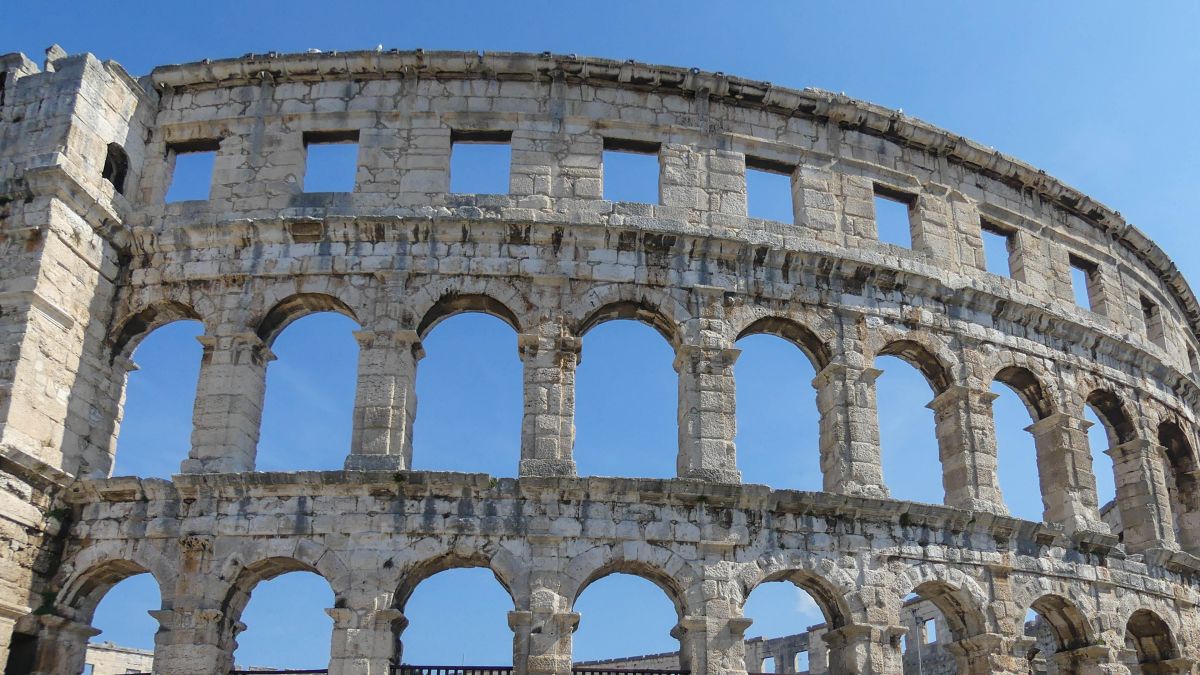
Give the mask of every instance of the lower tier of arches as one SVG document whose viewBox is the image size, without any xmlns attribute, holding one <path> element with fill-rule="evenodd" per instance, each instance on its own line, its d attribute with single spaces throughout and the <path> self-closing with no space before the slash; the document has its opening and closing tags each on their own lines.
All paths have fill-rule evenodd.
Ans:
<svg viewBox="0 0 1200 675">
<path fill-rule="evenodd" d="M 774 581 L 793 585 L 810 595 L 823 614 L 822 656 L 830 673 L 904 673 L 904 639 L 912 633 L 903 608 L 917 596 L 938 610 L 948 635 L 940 635 L 961 673 L 1028 673 L 1032 650 L 1056 673 L 1195 673 L 1200 662 L 1200 622 L 1194 610 L 1200 599 L 1199 572 L 1188 555 L 1164 550 L 1127 557 L 1122 549 L 1089 546 L 1050 526 L 992 514 L 895 501 L 676 480 L 532 478 L 495 480 L 479 474 L 328 472 L 324 473 L 181 476 L 174 481 L 124 479 L 78 482 L 67 490 L 66 502 L 74 512 L 63 556 L 42 608 L 16 619 L 14 629 L 39 675 L 80 674 L 96 605 L 115 584 L 132 575 L 150 573 L 163 593 L 154 659 L 154 673 L 206 675 L 230 672 L 247 601 L 258 583 L 295 570 L 316 573 L 327 581 L 334 597 L 329 671 L 343 675 L 379 675 L 403 659 L 407 601 L 421 584 L 438 572 L 461 567 L 489 569 L 513 603 L 506 622 L 513 635 L 513 665 L 517 673 L 567 675 L 574 664 L 572 637 L 581 620 L 575 602 L 591 584 L 612 574 L 632 574 L 655 584 L 675 608 L 680 669 L 698 675 L 746 673 L 747 601 L 757 588 Z M 1036 644 L 1025 629 L 1031 611 L 1042 619 L 1050 637 Z"/>
</svg>

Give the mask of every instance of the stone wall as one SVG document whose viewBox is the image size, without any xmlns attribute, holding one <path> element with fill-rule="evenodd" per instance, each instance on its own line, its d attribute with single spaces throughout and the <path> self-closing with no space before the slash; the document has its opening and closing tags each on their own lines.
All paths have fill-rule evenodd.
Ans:
<svg viewBox="0 0 1200 675">
<path fill-rule="evenodd" d="M 937 607 L 959 673 L 1027 673 L 1026 610 L 1035 610 L 1054 627 L 1048 667 L 1078 672 L 1186 672 L 1199 656 L 1195 612 L 1200 543 L 1195 374 L 1200 305 L 1164 253 L 1116 213 L 1031 167 L 903 114 L 819 90 L 794 91 L 702 71 L 551 55 L 404 52 L 257 56 L 160 68 L 136 82 L 115 64 L 51 48 L 41 69 L 21 54 L 0 57 L 6 92 L 0 108 L 0 247 L 0 466 L 11 494 L 0 531 L 0 633 L 11 634 L 10 672 L 79 673 L 95 604 L 121 578 L 151 572 L 163 591 L 153 669 L 159 673 L 219 673 L 230 668 L 242 608 L 257 582 L 288 570 L 315 570 L 334 587 L 332 673 L 383 673 L 402 653 L 403 603 L 419 581 L 447 567 L 488 566 L 513 596 L 514 665 L 520 673 L 568 673 L 577 593 L 609 572 L 637 573 L 657 583 L 677 605 L 680 666 L 699 675 L 744 671 L 744 600 L 760 582 L 788 580 L 813 594 L 826 614 L 829 672 L 896 673 L 904 668 L 902 606 L 913 592 Z M 526 370 L 519 479 L 410 471 L 421 341 L 440 319 L 462 311 L 489 312 L 513 326 Z M 624 317 L 656 327 L 674 348 L 680 388 L 676 480 L 625 480 L 575 475 L 574 378 L 582 337 L 596 324 Z M 265 376 L 274 338 L 293 321 L 315 311 L 339 311 L 358 322 L 361 350 L 353 436 L 342 472 L 254 473 Z M 793 341 L 814 363 L 824 492 L 804 493 L 739 484 L 735 443 L 735 340 L 763 332 Z M 172 481 L 109 478 L 132 351 L 152 329 L 185 317 L 205 324 L 190 455 Z M 930 381 L 945 491 L 944 506 L 892 501 L 881 471 L 873 367 L 880 354 L 907 359 Z M 1039 524 L 1009 518 L 996 478 L 991 383 L 1014 387 L 1030 411 L 1045 516 Z M 512 144 L 508 195 L 450 194 L 448 165 L 455 143 L 483 138 Z M 606 146 L 656 154 L 661 172 L 655 205 L 602 200 Z M 304 192 L 306 146 L 329 139 L 358 141 L 353 192 Z M 793 222 L 748 218 L 744 173 L 762 167 L 791 176 Z M 1119 518 L 1101 519 L 1083 415 L 1086 405 L 1100 412 L 1114 459 Z M 165 203 L 177 156 L 201 150 L 216 153 L 209 199 Z M 877 197 L 907 203 L 912 247 L 879 242 L 874 210 Z M 987 274 L 980 240 L 985 229 L 1008 237 L 1010 275 Z M 1087 272 L 1091 308 L 1075 306 L 1071 268 Z"/>
</svg>

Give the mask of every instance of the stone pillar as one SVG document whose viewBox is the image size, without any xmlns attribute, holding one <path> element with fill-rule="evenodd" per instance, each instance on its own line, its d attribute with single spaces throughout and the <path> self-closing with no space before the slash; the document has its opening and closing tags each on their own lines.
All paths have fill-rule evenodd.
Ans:
<svg viewBox="0 0 1200 675">
<path fill-rule="evenodd" d="M 809 665 L 808 670 L 809 675 L 824 675 L 829 672 L 829 646 L 824 637 L 828 632 L 824 624 L 808 627 L 809 638 L 808 661 Z"/>
<path fill-rule="evenodd" d="M 396 657 L 399 632 L 406 626 L 407 620 L 401 611 L 396 609 L 352 608 L 330 608 L 325 611 L 333 618 L 334 624 L 331 641 L 331 656 L 329 666 L 329 675 L 389 675 L 391 665 Z"/>
<path fill-rule="evenodd" d="M 969 510 L 1000 514 L 1007 514 L 1001 494 L 996 473 L 996 460 L 997 454 L 991 403 L 997 397 L 993 392 L 954 385 L 935 397 L 927 406 L 935 412 L 936 432 L 940 449 L 946 505 Z"/>
<path fill-rule="evenodd" d="M 514 634 L 513 664 L 517 672 L 529 675 L 570 675 L 572 671 L 572 639 L 581 615 L 572 611 L 558 611 L 542 608 L 533 611 L 525 610 L 511 611 L 508 616 L 510 627 Z"/>
<path fill-rule="evenodd" d="M 690 671 L 691 675 L 707 675 L 711 672 L 708 665 L 708 623 L 704 616 L 684 616 L 671 631 L 671 636 L 677 639 L 680 645 L 679 658 L 681 670 Z"/>
<path fill-rule="evenodd" d="M 875 381 L 882 371 L 872 367 L 853 366 L 836 361 L 825 366 L 811 382 L 816 391 L 817 406 L 820 417 L 819 427 L 821 464 L 825 491 L 850 495 L 884 498 L 889 494 L 883 478 L 877 410 Z"/>
<path fill-rule="evenodd" d="M 1116 492 L 1123 530 L 1123 542 L 1132 554 L 1156 547 L 1174 548 L 1176 544 L 1171 514 L 1169 493 L 1166 486 L 1160 447 L 1152 441 L 1139 439 L 1109 448 L 1106 452 L 1113 460 L 1116 477 Z"/>
<path fill-rule="evenodd" d="M 538 334 L 523 334 L 517 339 L 524 368 L 524 408 L 522 422 L 522 442 L 519 476 L 576 476 L 576 466 L 573 458 L 576 368 L 579 361 L 581 342 L 578 338 L 563 335 L 550 337 Z"/>
<path fill-rule="evenodd" d="M 1039 477 L 1044 506 L 1044 521 L 1062 525 L 1069 534 L 1084 531 L 1108 533 L 1110 529 L 1099 518 L 1095 480 L 1087 431 L 1091 422 L 1062 413 L 1055 413 L 1036 422 L 1027 428 L 1035 439 Z"/>
<path fill-rule="evenodd" d="M 224 615 L 219 609 L 177 608 L 170 610 L 157 610 L 149 612 L 161 625 L 155 637 L 155 650 L 153 672 L 157 675 L 176 675 L 183 672 L 192 675 L 224 675 L 232 665 L 232 655 L 226 648 L 220 632 Z"/>
<path fill-rule="evenodd" d="M 828 666 L 829 673 L 853 673 L 861 675 L 899 675 L 903 673 L 901 652 L 899 642 L 907 630 L 899 626 L 850 625 L 829 631 L 821 637 L 829 647 Z"/>
<path fill-rule="evenodd" d="M 389 332 L 363 330 L 354 334 L 360 345 L 357 386 L 354 409 L 351 451 L 345 462 L 346 470 L 406 470 L 411 468 L 413 427 L 417 402 L 415 388 L 417 364 L 424 354 L 418 335 L 412 330 Z"/>
<path fill-rule="evenodd" d="M 740 473 L 737 468 L 734 438 L 736 431 L 736 400 L 733 365 L 741 351 L 735 348 L 723 348 L 692 345 L 682 345 L 678 349 L 674 365 L 679 381 L 678 425 L 679 435 L 678 476 L 715 482 L 740 483 Z"/>
<path fill-rule="evenodd" d="M 195 403 L 191 453 L 180 469 L 184 473 L 224 473 L 253 471 L 261 421 L 267 365 L 275 356 L 255 333 L 244 333 L 230 336 L 202 336 L 198 338 L 204 348 Z"/>
<path fill-rule="evenodd" d="M 1121 657 L 1110 648 L 1104 645 L 1092 645 L 1071 650 L 1061 651 L 1047 656 L 1047 662 L 1053 666 L 1053 671 L 1062 675 L 1126 675 L 1130 672 L 1129 668 L 1121 663 Z M 1150 673 L 1155 671 L 1147 671 L 1143 665 L 1142 673 Z"/>
<path fill-rule="evenodd" d="M 33 669 L 28 675 L 81 675 L 85 666 L 87 645 L 90 638 L 101 633 L 100 631 L 85 623 L 54 615 L 38 615 L 36 619 L 37 623 L 37 636 L 36 653 Z"/>
<path fill-rule="evenodd" d="M 1028 675 L 1030 666 L 1026 660 L 1014 654 L 1014 645 L 1012 640 L 1002 635 L 993 633 L 984 633 L 950 643 L 945 648 L 956 657 L 957 671 L 960 675 Z"/>
</svg>

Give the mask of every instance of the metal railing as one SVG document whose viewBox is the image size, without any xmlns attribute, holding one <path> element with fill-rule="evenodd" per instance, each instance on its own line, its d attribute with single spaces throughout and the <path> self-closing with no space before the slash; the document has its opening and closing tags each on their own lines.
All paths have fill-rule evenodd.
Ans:
<svg viewBox="0 0 1200 675">
<path fill-rule="evenodd" d="M 691 670 L 666 670 L 658 668 L 615 668 L 593 667 L 593 665 L 586 665 L 586 667 L 578 667 L 570 669 L 572 674 L 579 675 L 691 675 Z"/>
<path fill-rule="evenodd" d="M 254 669 L 252 670 L 234 670 L 230 671 L 229 675 L 328 675 L 328 669 L 284 669 L 280 670 L 270 669 Z"/>
<path fill-rule="evenodd" d="M 509 675 L 513 672 L 511 665 L 414 665 L 403 664 L 391 666 L 391 675 Z"/>
<path fill-rule="evenodd" d="M 575 667 L 571 671 L 576 675 L 690 675 L 690 671 L 684 670 L 658 669 L 618 668 L 612 668 L 593 666 Z"/>
</svg>

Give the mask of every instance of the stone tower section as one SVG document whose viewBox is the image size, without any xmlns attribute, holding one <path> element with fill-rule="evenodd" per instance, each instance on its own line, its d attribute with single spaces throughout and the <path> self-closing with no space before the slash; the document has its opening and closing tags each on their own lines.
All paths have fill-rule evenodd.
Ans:
<svg viewBox="0 0 1200 675">
<path fill-rule="evenodd" d="M 258 582 L 296 569 L 319 573 L 335 592 L 330 674 L 384 675 L 404 658 L 405 602 L 423 579 L 451 567 L 488 567 L 512 597 L 513 668 L 523 675 L 569 675 L 578 595 L 595 580 L 619 571 L 649 578 L 675 602 L 678 670 L 698 675 L 745 675 L 745 600 L 760 583 L 788 580 L 813 595 L 826 616 L 816 648 L 828 673 L 904 673 L 905 604 L 915 595 L 943 616 L 939 637 L 959 673 L 1028 673 L 1035 656 L 1054 673 L 1195 673 L 1200 659 L 1200 500 L 1197 428 L 1200 307 L 1178 270 L 1156 245 L 1107 207 L 1021 162 L 900 113 L 824 91 L 789 89 L 698 70 L 544 54 L 417 52 L 269 55 L 160 67 L 137 81 L 115 64 L 51 48 L 41 68 L 19 53 L 0 57 L 0 656 L 10 675 L 79 675 L 96 605 L 115 583 L 149 572 L 162 590 L 153 672 L 174 675 L 228 674 L 246 601 Z M 515 329 L 525 379 L 517 479 L 411 470 L 422 341 L 442 319 L 464 311 L 491 313 Z M 574 458 L 575 376 L 585 333 L 613 318 L 643 321 L 670 342 L 678 381 L 677 477 L 665 481 L 579 476 Z M 265 473 L 255 466 L 271 343 L 291 322 L 317 311 L 337 311 L 357 321 L 360 352 L 352 438 L 340 472 Z M 735 441 L 736 340 L 768 333 L 792 342 L 813 362 L 823 492 L 795 492 L 741 484 Z M 145 334 L 179 318 L 201 320 L 203 353 L 188 457 L 171 480 L 110 477 L 131 355 Z M 921 505 L 892 499 L 882 471 L 875 381 L 878 356 L 904 358 L 929 381 L 945 502 Z M 992 382 L 1012 387 L 1029 409 L 1044 511 L 1039 523 L 1010 517 L 997 481 Z M 512 154 L 506 194 L 451 193 L 450 156 L 456 143 L 508 143 Z M 604 151 L 641 152 L 658 162 L 657 200 L 648 204 L 604 200 Z M 308 192 L 303 184 L 310 146 L 357 143 L 352 190 Z M 787 177 L 793 211 L 786 223 L 748 217 L 746 173 L 756 169 Z M 1101 515 L 1084 413 L 1096 409 L 1109 437 L 1118 497 Z M 167 203 L 177 158 L 198 151 L 215 155 L 207 198 Z M 879 200 L 901 205 L 908 218 L 905 247 L 881 240 Z M 983 237 L 1003 237 L 1009 274 L 987 272 Z M 1036 642 L 1024 631 L 1029 610 L 1050 630 Z"/>
</svg>

